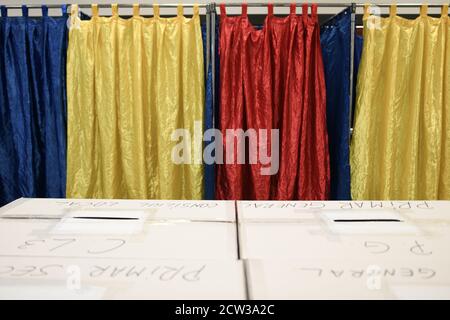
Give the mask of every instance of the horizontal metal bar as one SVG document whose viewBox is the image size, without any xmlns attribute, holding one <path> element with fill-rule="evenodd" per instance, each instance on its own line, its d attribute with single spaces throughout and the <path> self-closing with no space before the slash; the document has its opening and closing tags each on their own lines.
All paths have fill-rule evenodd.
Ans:
<svg viewBox="0 0 450 320">
<path fill-rule="evenodd" d="M 159 4 L 159 8 L 176 8 L 180 4 L 170 3 L 163 4 Z M 124 4 L 120 4 L 119 2 L 118 7 L 121 8 L 131 8 L 134 6 L 130 3 Z M 19 5 L 5 5 L 6 8 L 11 9 L 20 9 L 23 7 Z M 29 9 L 41 9 L 43 5 L 25 5 Z M 53 9 L 59 9 L 63 5 L 48 4 L 47 7 Z M 139 4 L 140 8 L 153 8 L 153 4 Z M 111 4 L 98 4 L 98 8 L 111 8 Z M 78 7 L 81 8 L 91 8 L 91 4 L 79 4 Z M 192 8 L 196 4 L 184 4 L 180 3 L 183 7 L 188 8 Z M 198 4 L 198 8 L 206 8 L 206 4 Z M 70 5 L 67 6 L 70 7 Z"/>
<path fill-rule="evenodd" d="M 317 3 L 318 7 L 328 7 L 333 8 L 348 7 L 352 5 L 350 1 L 349 3 Z M 424 4 L 418 3 L 396 3 L 397 7 L 419 7 Z M 269 3 L 247 3 L 247 7 L 267 7 Z M 227 3 L 224 3 L 226 7 L 241 7 L 243 3 L 241 2 L 231 2 Z M 282 3 L 273 3 L 273 7 L 288 7 L 292 4 L 289 2 Z M 369 5 L 372 6 L 385 7 L 389 7 L 393 4 L 378 4 L 374 3 Z M 426 4 L 430 7 L 441 7 L 445 4 Z M 359 7 L 364 7 L 365 3 L 357 3 L 356 6 Z M 295 3 L 297 7 L 303 6 L 303 3 Z"/>
</svg>

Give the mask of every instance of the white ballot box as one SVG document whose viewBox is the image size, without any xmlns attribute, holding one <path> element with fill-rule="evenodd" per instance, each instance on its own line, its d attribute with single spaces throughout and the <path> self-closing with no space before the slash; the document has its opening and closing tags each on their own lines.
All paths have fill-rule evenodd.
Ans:
<svg viewBox="0 0 450 320">
<path fill-rule="evenodd" d="M 27 256 L 107 258 L 183 259 L 216 259 L 233 260 L 237 259 L 237 248 L 234 201 L 158 201 L 136 200 L 81 200 L 59 199 L 21 199 L 3 208 L 0 217 L 0 255 Z"/>
<path fill-rule="evenodd" d="M 262 202 L 240 201 L 238 205 L 239 229 L 239 237 L 241 257 L 245 259 L 280 260 L 280 259 L 310 261 L 307 259 L 332 259 L 336 261 L 343 261 L 347 259 L 358 259 L 364 261 L 369 261 L 374 258 L 380 263 L 389 261 L 396 258 L 407 259 L 415 259 L 419 262 L 442 261 L 450 262 L 450 202 L 440 201 L 415 201 L 358 202 L 354 201 L 318 202 Z"/>
<path fill-rule="evenodd" d="M 335 299 L 370 300 L 387 299 L 394 300 L 425 299 L 446 300 L 450 299 L 450 265 L 447 261 L 437 260 L 420 261 L 416 259 L 405 259 L 379 260 L 375 258 L 369 260 L 357 259 L 347 259 L 318 260 L 311 259 L 278 261 L 272 260 L 252 260 L 246 261 L 249 298 L 266 300 Z"/>
<path fill-rule="evenodd" d="M 242 263 L 238 261 L 178 260 L 109 259 L 92 258 L 22 257 L 0 256 L 0 299 L 154 299 L 202 299 L 225 299 L 230 300 L 246 298 L 245 284 Z"/>
</svg>

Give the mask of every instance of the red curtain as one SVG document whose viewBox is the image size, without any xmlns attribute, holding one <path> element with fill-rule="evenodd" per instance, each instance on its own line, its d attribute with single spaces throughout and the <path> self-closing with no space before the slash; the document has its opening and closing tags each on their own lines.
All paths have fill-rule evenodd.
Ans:
<svg viewBox="0 0 450 320">
<path fill-rule="evenodd" d="M 241 16 L 226 16 L 225 6 L 221 4 L 220 29 L 220 128 L 223 136 L 224 152 L 224 159 L 232 147 L 237 154 L 237 143 L 227 143 L 225 136 L 227 129 L 271 129 L 279 129 L 279 169 L 276 175 L 262 175 L 260 168 L 268 165 L 248 164 L 249 149 L 246 145 L 246 164 L 226 163 L 217 166 L 216 198 L 231 200 L 321 200 L 328 199 L 330 179 L 328 145 L 326 126 L 326 106 L 324 72 L 320 45 L 317 6 L 313 4 L 311 16 L 308 16 L 308 5 L 303 5 L 303 15 L 296 15 L 296 5 L 292 4 L 290 16 L 276 18 L 273 14 L 273 5 L 269 5 L 268 12 L 263 28 L 258 31 L 250 22 L 247 15 L 247 5 L 243 3 Z M 257 150 L 267 145 L 266 140 L 258 137 Z M 272 151 L 269 144 L 269 156 Z"/>
</svg>

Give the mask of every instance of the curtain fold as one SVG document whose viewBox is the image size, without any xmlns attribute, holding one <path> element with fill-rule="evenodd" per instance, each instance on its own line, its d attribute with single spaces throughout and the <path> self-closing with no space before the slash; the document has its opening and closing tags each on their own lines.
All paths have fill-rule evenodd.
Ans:
<svg viewBox="0 0 450 320">
<path fill-rule="evenodd" d="M 348 200 L 351 198 L 350 189 L 350 165 L 349 161 L 350 123 L 350 103 L 349 99 L 350 93 L 350 61 L 351 39 L 351 8 L 347 8 L 321 26 L 321 32 L 320 36 L 324 67 L 326 85 L 327 105 L 327 124 L 329 144 L 330 160 L 330 200 Z"/>
<path fill-rule="evenodd" d="M 65 5 L 63 8 L 63 17 L 49 17 L 47 6 L 42 6 L 42 18 L 28 17 L 28 7 L 22 6 L 22 17 L 8 17 L 6 8 L 2 7 L 2 16 L 0 20 L 0 134 L 1 138 L 0 151 L 0 206 L 21 197 L 48 197 L 57 198 L 65 196 L 66 173 L 66 107 L 65 74 L 67 36 L 66 22 L 67 18 Z"/>
<path fill-rule="evenodd" d="M 244 3 L 242 16 L 233 17 L 226 16 L 225 7 L 221 5 L 220 50 L 220 127 L 224 138 L 228 129 L 239 130 L 255 129 L 258 135 L 260 129 L 279 129 L 280 144 L 279 169 L 275 175 L 262 175 L 262 162 L 249 164 L 249 146 L 246 147 L 247 164 L 239 164 L 236 160 L 232 163 L 217 165 L 216 199 L 277 200 L 303 199 L 308 200 L 328 199 L 329 194 L 329 157 L 326 124 L 325 82 L 319 36 L 319 28 L 316 11 L 317 7 L 313 4 L 311 17 L 307 13 L 308 7 L 304 4 L 302 16 L 297 16 L 295 12 L 295 4 L 291 5 L 291 14 L 283 18 L 273 16 L 273 6 L 269 5 L 269 13 L 261 30 L 254 28 L 248 20 Z M 269 155 L 277 151 L 271 149 L 270 131 L 267 139 L 258 136 L 257 151 L 264 149 L 269 140 L 268 151 Z M 238 151 L 237 144 L 224 141 L 224 159 L 232 150 L 236 157 Z"/>
<path fill-rule="evenodd" d="M 419 200 L 450 199 L 450 36 L 448 12 L 440 18 L 433 18 L 426 15 L 426 6 L 422 6 L 420 17 L 414 20 L 403 19 L 395 14 L 395 7 L 391 8 L 391 15 L 387 18 L 379 18 L 366 14 L 364 20 L 364 46 L 358 81 L 354 134 L 351 149 L 352 183 L 352 195 L 354 200 Z"/>
<path fill-rule="evenodd" d="M 205 93 L 202 37 L 198 7 L 194 8 L 193 18 L 184 18 L 182 5 L 178 6 L 178 16 L 173 18 L 159 18 L 159 7 L 154 6 L 155 17 L 146 19 L 140 16 L 136 5 L 133 17 L 124 20 L 118 16 L 117 6 L 113 5 L 113 17 L 99 17 L 96 7 L 91 20 L 85 21 L 74 19 L 70 31 L 67 71 L 68 103 L 68 153 L 67 196 L 76 198 L 185 199 L 202 199 L 203 193 L 202 137 Z M 174 153 L 181 144 L 182 149 Z M 174 137 L 175 129 L 180 129 Z"/>
</svg>

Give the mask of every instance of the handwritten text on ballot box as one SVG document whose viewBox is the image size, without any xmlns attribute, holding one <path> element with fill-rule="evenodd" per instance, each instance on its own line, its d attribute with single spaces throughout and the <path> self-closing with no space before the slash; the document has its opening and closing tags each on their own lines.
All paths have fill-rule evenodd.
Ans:
<svg viewBox="0 0 450 320">
<path fill-rule="evenodd" d="M 139 258 L 170 259 L 237 259 L 237 251 L 234 202 L 177 201 L 85 200 L 55 199 L 21 199 L 3 208 L 0 217 L 0 255 L 80 257 Z"/>
<path fill-rule="evenodd" d="M 378 262 L 387 262 L 392 258 L 414 259 L 419 262 L 450 261 L 450 202 L 440 201 L 412 201 L 358 202 L 354 201 L 318 202 L 259 202 L 243 201 L 238 203 L 240 246 L 242 257 L 248 259 L 352 259 L 356 258 L 364 260 L 376 258 Z"/>
<path fill-rule="evenodd" d="M 12 257 L 0 256 L 0 299 L 203 299 L 245 299 L 245 282 L 241 261 L 203 261 L 123 259 L 99 259 L 40 257 Z"/>
<path fill-rule="evenodd" d="M 249 298 L 258 300 L 273 299 L 365 299 L 421 299 L 450 299 L 450 265 L 448 261 L 435 260 L 419 261 L 397 259 L 381 262 L 376 258 L 364 260 L 356 258 L 357 259 L 321 259 L 285 260 L 281 261 L 273 260 L 247 260 L 247 274 L 249 290 Z"/>
</svg>

